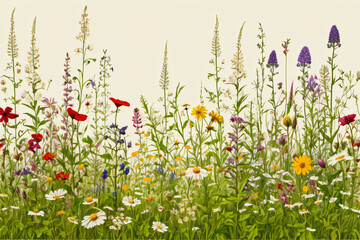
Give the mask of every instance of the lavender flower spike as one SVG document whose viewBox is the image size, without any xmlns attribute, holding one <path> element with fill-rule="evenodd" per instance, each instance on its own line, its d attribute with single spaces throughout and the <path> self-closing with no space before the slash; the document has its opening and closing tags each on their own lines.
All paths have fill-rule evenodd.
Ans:
<svg viewBox="0 0 360 240">
<path fill-rule="evenodd" d="M 340 42 L 340 38 L 338 29 L 337 29 L 336 25 L 333 25 L 330 31 L 328 44 L 328 48 L 330 48 L 334 46 L 338 46 L 339 47 L 341 46 Z"/>
<path fill-rule="evenodd" d="M 273 50 L 270 55 L 268 61 L 267 66 L 268 68 L 273 67 L 278 67 L 279 65 L 278 66 L 277 56 L 275 50 Z"/>
<path fill-rule="evenodd" d="M 301 51 L 299 55 L 298 60 L 297 67 L 304 66 L 309 66 L 310 68 L 311 62 L 311 57 L 310 52 L 308 48 L 309 47 L 304 46 Z"/>
</svg>

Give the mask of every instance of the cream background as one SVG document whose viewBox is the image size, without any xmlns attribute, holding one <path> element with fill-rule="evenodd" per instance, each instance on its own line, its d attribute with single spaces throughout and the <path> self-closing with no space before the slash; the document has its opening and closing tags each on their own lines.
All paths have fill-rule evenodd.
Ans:
<svg viewBox="0 0 360 240">
<path fill-rule="evenodd" d="M 24 68 L 26 61 L 26 53 L 29 49 L 32 20 L 37 16 L 37 43 L 40 53 L 40 75 L 44 81 L 52 79 L 53 83 L 45 96 L 55 96 L 59 104 L 62 102 L 62 78 L 65 53 L 70 52 L 72 73 L 76 75 L 76 69 L 80 67 L 80 56 L 75 54 L 74 49 L 80 46 L 80 42 L 74 38 L 80 31 L 79 22 L 84 5 L 88 5 L 88 12 L 90 20 L 90 37 L 88 42 L 93 43 L 94 49 L 88 56 L 100 59 L 103 49 L 107 49 L 111 57 L 114 70 L 110 81 L 112 96 L 131 103 L 131 108 L 122 110 L 122 125 L 130 125 L 133 107 L 140 107 L 140 94 L 144 95 L 150 103 L 155 102 L 162 94 L 159 84 L 165 43 L 168 39 L 168 60 L 170 76 L 170 90 L 174 90 L 178 81 L 185 85 L 180 103 L 189 103 L 193 106 L 198 104 L 201 80 L 208 86 L 214 87 L 214 81 L 207 81 L 207 73 L 214 71 L 209 62 L 212 56 L 210 51 L 216 15 L 219 19 L 222 56 L 225 60 L 225 69 L 220 75 L 227 79 L 230 73 L 230 61 L 235 50 L 235 44 L 241 24 L 246 21 L 243 33 L 242 46 L 249 83 L 254 81 L 259 53 L 257 46 L 258 23 L 261 22 L 266 34 L 266 61 L 272 49 L 276 50 L 281 72 L 276 78 L 276 82 L 283 81 L 284 58 L 282 52 L 281 41 L 291 38 L 289 57 L 289 81 L 296 79 L 299 72 L 296 66 L 298 54 L 304 45 L 309 47 L 313 62 L 310 74 L 318 73 L 320 66 L 326 63 L 330 51 L 326 46 L 331 25 L 336 24 L 339 30 L 342 46 L 338 52 L 339 56 L 336 61 L 344 71 L 353 70 L 355 74 L 360 67 L 359 58 L 360 54 L 359 1 L 308 0 L 303 1 L 214 1 L 147 0 L 117 1 L 104 0 L 100 1 L 64 0 L 60 1 L 38 0 L 0 0 L 0 74 L 5 74 L 4 69 L 9 59 L 6 53 L 11 11 L 15 6 L 15 28 L 19 51 L 19 60 Z M 92 77 L 99 71 L 98 61 L 89 66 L 86 71 L 86 77 Z M 4 96 L 1 92 L 0 106 L 4 106 Z M 254 95 L 253 86 L 249 85 L 247 91 Z M 8 84 L 9 93 L 13 92 Z"/>
</svg>

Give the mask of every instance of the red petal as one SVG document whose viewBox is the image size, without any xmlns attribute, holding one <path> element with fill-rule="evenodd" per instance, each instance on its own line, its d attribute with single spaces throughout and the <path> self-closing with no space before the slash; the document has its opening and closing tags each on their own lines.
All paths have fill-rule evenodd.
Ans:
<svg viewBox="0 0 360 240">
<path fill-rule="evenodd" d="M 11 107 L 6 107 L 5 112 L 6 113 L 8 114 L 11 113 L 12 109 Z"/>
<path fill-rule="evenodd" d="M 68 113 L 71 118 L 74 118 L 78 115 L 80 114 L 74 110 L 73 109 L 69 107 L 67 110 Z"/>
<path fill-rule="evenodd" d="M 19 115 L 18 114 L 10 113 L 9 112 L 8 116 L 10 119 L 14 119 L 18 117 Z"/>
<path fill-rule="evenodd" d="M 76 115 L 74 119 L 78 121 L 85 121 L 87 119 L 87 115 L 81 114 L 80 113 L 77 117 Z"/>
<path fill-rule="evenodd" d="M 4 114 L 4 110 L 0 107 L 0 115 L 3 115 Z"/>
</svg>

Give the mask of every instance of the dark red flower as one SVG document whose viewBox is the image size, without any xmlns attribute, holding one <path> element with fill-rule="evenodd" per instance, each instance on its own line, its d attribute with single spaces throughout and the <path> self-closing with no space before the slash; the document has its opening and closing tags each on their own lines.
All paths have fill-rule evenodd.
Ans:
<svg viewBox="0 0 360 240">
<path fill-rule="evenodd" d="M 68 180 L 69 178 L 69 174 L 64 174 L 64 172 L 59 172 L 61 173 L 56 174 L 56 179 L 60 179 L 59 178 L 62 180 Z"/>
<path fill-rule="evenodd" d="M 357 114 L 352 114 L 345 116 L 341 118 L 339 118 L 339 122 L 340 122 L 342 126 L 344 126 L 351 123 L 355 121 L 356 115 Z"/>
<path fill-rule="evenodd" d="M 71 108 L 69 107 L 67 110 L 68 113 L 71 118 L 76 120 L 79 121 L 85 121 L 87 119 L 87 115 L 81 114 L 80 114 Z"/>
<path fill-rule="evenodd" d="M 91 105 L 90 104 L 88 100 L 85 104 L 87 106 Z"/>
<path fill-rule="evenodd" d="M 12 109 L 11 107 L 7 107 L 6 106 L 5 111 L 0 107 L 0 113 L 1 117 L 0 122 L 3 122 L 8 123 L 10 117 L 10 119 L 14 119 L 18 117 L 20 115 L 12 113 L 11 114 Z"/>
<path fill-rule="evenodd" d="M 115 99 L 111 97 L 109 99 L 117 106 L 115 107 L 125 106 L 130 107 L 130 103 L 126 102 L 127 101 L 122 101 L 118 99 Z"/>
<path fill-rule="evenodd" d="M 44 154 L 43 157 L 44 160 L 48 161 L 50 161 L 48 160 L 53 161 L 55 156 L 53 155 L 49 152 L 48 152 Z"/>
<path fill-rule="evenodd" d="M 38 143 L 42 140 L 43 136 L 42 134 L 33 134 L 31 135 L 33 139 L 33 140 L 37 142 Z"/>
</svg>

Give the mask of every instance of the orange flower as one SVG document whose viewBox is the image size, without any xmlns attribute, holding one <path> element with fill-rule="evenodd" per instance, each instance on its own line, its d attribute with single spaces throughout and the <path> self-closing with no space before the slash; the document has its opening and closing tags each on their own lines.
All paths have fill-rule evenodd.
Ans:
<svg viewBox="0 0 360 240">
<path fill-rule="evenodd" d="M 258 193 L 256 193 L 253 195 L 254 199 L 257 199 L 258 197 Z"/>
</svg>

